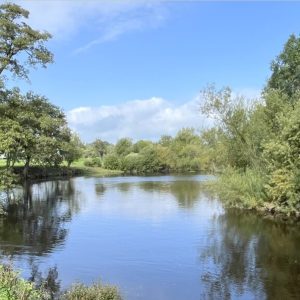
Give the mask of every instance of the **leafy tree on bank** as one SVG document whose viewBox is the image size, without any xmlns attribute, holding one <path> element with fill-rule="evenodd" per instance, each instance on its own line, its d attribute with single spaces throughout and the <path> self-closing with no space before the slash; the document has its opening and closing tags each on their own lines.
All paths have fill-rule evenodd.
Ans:
<svg viewBox="0 0 300 300">
<path fill-rule="evenodd" d="M 32 93 L 28 93 L 23 97 L 16 88 L 15 90 L 3 93 L 0 102 L 0 110 L 2 116 L 0 122 L 0 133 L 4 138 L 0 140 L 0 151 L 5 154 L 7 161 L 7 167 L 13 166 L 17 160 L 21 160 L 25 161 L 24 172 L 26 178 L 31 161 L 41 165 L 59 165 L 63 159 L 63 146 L 70 141 L 71 136 L 66 121 L 65 116 L 59 108 L 53 105 L 44 97 Z M 13 130 L 5 132 L 5 128 L 13 124 Z"/>
</svg>

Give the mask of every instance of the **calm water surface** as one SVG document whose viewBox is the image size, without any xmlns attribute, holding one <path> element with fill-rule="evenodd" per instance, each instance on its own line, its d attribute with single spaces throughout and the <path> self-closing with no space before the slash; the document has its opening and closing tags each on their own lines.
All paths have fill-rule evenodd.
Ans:
<svg viewBox="0 0 300 300">
<path fill-rule="evenodd" d="M 147 300 L 176 299 L 299 299 L 300 291 L 300 227 L 295 225 L 286 225 L 262 219 L 254 214 L 224 209 L 219 201 L 203 189 L 203 182 L 212 177 L 200 176 L 119 177 L 107 178 L 76 178 L 68 180 L 49 181 L 27 186 L 9 193 L 10 198 L 19 199 L 23 205 L 15 205 L 13 201 L 5 203 L 9 209 L 8 216 L 0 218 L 0 252 L 3 260 L 11 259 L 16 266 L 24 270 L 22 275 L 28 278 L 34 274 L 45 274 L 51 268 L 56 267 L 62 289 L 76 281 L 91 283 L 99 279 L 106 283 L 118 285 L 125 299 L 143 299 Z M 1 194 L 4 200 L 7 195 Z"/>
</svg>

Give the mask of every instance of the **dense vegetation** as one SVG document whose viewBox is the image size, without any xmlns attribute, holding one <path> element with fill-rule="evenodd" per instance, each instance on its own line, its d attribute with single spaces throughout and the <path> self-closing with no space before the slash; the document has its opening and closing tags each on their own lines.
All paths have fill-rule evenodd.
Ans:
<svg viewBox="0 0 300 300">
<path fill-rule="evenodd" d="M 85 146 L 83 152 L 84 164 L 88 166 L 102 166 L 107 169 L 116 170 L 121 170 L 128 174 L 150 174 L 161 173 L 198 171 L 207 170 L 214 167 L 210 157 L 208 154 L 209 150 L 206 140 L 191 128 L 184 128 L 178 132 L 175 137 L 167 136 L 162 136 L 159 141 L 155 143 L 147 140 L 141 140 L 134 143 L 128 138 L 122 138 L 114 145 L 98 139 L 92 143 Z"/>
<path fill-rule="evenodd" d="M 213 152 L 222 153 L 222 159 L 219 163 L 219 167 L 224 170 L 218 185 L 221 197 L 231 206 L 247 208 L 255 208 L 299 216 L 300 210 L 300 82 L 300 39 L 293 35 L 288 40 L 282 52 L 273 62 L 271 68 L 272 74 L 259 100 L 248 102 L 240 97 L 234 97 L 228 88 L 218 91 L 214 87 L 210 87 L 203 92 L 205 102 L 202 106 L 202 111 L 217 121 L 216 125 L 210 132 L 214 137 L 214 143 Z"/>
</svg>

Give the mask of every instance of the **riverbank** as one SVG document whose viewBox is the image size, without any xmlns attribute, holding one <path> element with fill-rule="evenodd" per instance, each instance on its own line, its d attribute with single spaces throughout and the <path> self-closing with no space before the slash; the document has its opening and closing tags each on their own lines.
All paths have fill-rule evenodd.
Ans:
<svg viewBox="0 0 300 300">
<path fill-rule="evenodd" d="M 31 166 L 29 169 L 27 179 L 32 180 L 50 179 L 62 177 L 85 176 L 101 176 L 101 177 L 122 175 L 124 171 L 118 170 L 113 170 L 105 169 L 101 167 L 90 167 L 84 166 L 82 162 L 78 161 L 79 162 L 74 162 L 74 164 L 70 167 L 63 165 L 55 167 Z M 19 163 L 11 169 L 11 175 L 14 176 L 13 181 L 20 182 L 24 180 L 23 169 L 24 171 L 24 165 L 21 163 Z M 0 162 L 0 171 L 4 174 L 6 169 L 5 164 L 5 160 L 1 159 Z"/>
<path fill-rule="evenodd" d="M 219 198 L 225 206 L 226 208 L 230 208 L 256 213 L 262 217 L 278 221 L 282 221 L 286 223 L 296 223 L 300 222 L 300 210 L 281 202 L 275 201 L 269 197 L 266 191 L 267 185 L 267 177 L 263 174 L 251 169 L 241 173 L 231 169 L 227 169 L 226 171 L 219 175 L 218 180 L 209 182 L 206 185 L 209 191 Z"/>
</svg>

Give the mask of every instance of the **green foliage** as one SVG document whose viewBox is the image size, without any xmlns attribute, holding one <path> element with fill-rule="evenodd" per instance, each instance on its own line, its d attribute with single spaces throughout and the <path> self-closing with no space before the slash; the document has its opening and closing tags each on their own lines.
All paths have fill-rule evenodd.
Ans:
<svg viewBox="0 0 300 300">
<path fill-rule="evenodd" d="M 140 166 L 139 173 L 146 174 L 152 174 L 159 173 L 165 169 L 165 162 L 161 160 L 159 153 L 160 149 L 160 148 L 155 145 L 151 145 L 142 149 L 141 153 L 140 154 Z"/>
<path fill-rule="evenodd" d="M 272 74 L 267 86 L 263 92 L 261 102 L 254 101 L 250 106 L 239 98 L 232 97 L 231 91 L 227 88 L 217 92 L 214 87 L 210 87 L 203 93 L 206 100 L 201 110 L 211 117 L 215 118 L 218 122 L 216 127 L 202 135 L 204 143 L 208 148 L 208 152 L 214 162 L 232 167 L 225 170 L 218 183 L 218 188 L 221 196 L 229 206 L 252 208 L 263 208 L 271 211 L 282 212 L 286 214 L 300 215 L 300 96 L 300 39 L 292 35 L 286 43 L 282 52 L 272 64 Z M 222 162 L 216 158 L 223 152 L 226 157 Z"/>
<path fill-rule="evenodd" d="M 295 99 L 292 97 L 300 92 L 300 38 L 295 36 L 296 35 L 291 35 L 285 45 L 283 51 L 279 55 L 272 63 L 271 67 L 272 73 L 268 83 L 268 89 L 274 89 L 284 93 L 290 97 L 286 99 L 291 103 L 293 103 Z"/>
<path fill-rule="evenodd" d="M 71 134 L 70 140 L 67 142 L 63 143 L 63 156 L 68 165 L 68 167 L 75 161 L 80 159 L 82 157 L 83 153 L 84 146 L 79 137 L 77 134 L 73 133 L 74 134 Z"/>
<path fill-rule="evenodd" d="M 18 179 L 16 175 L 10 170 L 4 169 L 0 169 L 0 190 L 3 187 L 8 188 L 12 188 L 17 183 Z"/>
<path fill-rule="evenodd" d="M 98 283 L 99 284 L 93 284 L 92 286 L 88 286 L 81 284 L 76 284 L 71 287 L 71 289 L 64 294 L 61 299 L 64 300 L 121 300 L 121 297 L 119 293 L 117 288 L 115 287 L 103 285 Z"/>
<path fill-rule="evenodd" d="M 106 156 L 105 157 L 103 163 L 104 168 L 112 170 L 120 170 L 121 168 L 121 159 L 115 154 L 110 154 Z"/>
<path fill-rule="evenodd" d="M 48 300 L 52 299 L 69 300 L 121 300 L 120 294 L 117 288 L 113 286 L 105 285 L 98 283 L 88 286 L 79 283 L 72 286 L 71 288 L 60 295 L 57 293 L 56 297 L 48 291 L 47 284 L 47 278 L 38 284 L 33 283 L 20 278 L 19 273 L 14 271 L 11 266 L 4 265 L 0 265 L 0 299 L 7 300 Z M 54 276 L 51 272 L 48 276 Z"/>
<path fill-rule="evenodd" d="M 296 212 L 300 211 L 300 183 L 299 179 L 300 171 L 300 163 L 299 159 L 300 155 L 300 121 L 299 117 L 300 113 L 300 100 L 295 104 L 295 108 L 291 108 L 283 114 L 279 114 L 278 119 L 278 126 L 280 130 L 278 132 L 265 146 L 264 156 L 267 162 L 268 173 L 270 178 L 267 189 L 270 199 L 282 207 L 282 209 L 291 212 Z"/>
<path fill-rule="evenodd" d="M 142 140 L 138 141 L 134 144 L 132 144 L 131 140 L 125 138 L 118 141 L 116 145 L 112 148 L 110 153 L 104 156 L 104 168 L 115 170 L 118 169 L 130 174 L 149 174 L 166 173 L 172 171 L 178 172 L 197 171 L 208 169 L 209 161 L 204 156 L 207 150 L 205 148 L 201 140 L 201 136 L 195 133 L 195 130 L 191 128 L 184 128 L 173 138 L 164 135 L 158 143 L 154 143 L 150 141 Z"/>
<path fill-rule="evenodd" d="M 83 164 L 85 165 L 83 166 L 92 167 L 100 167 L 102 166 L 102 162 L 100 158 L 96 157 L 91 157 L 93 158 L 85 158 Z"/>
<path fill-rule="evenodd" d="M 121 161 L 120 169 L 126 173 L 129 174 L 139 174 L 142 166 L 142 157 L 140 154 L 136 153 L 131 153 L 126 156 Z"/>
<path fill-rule="evenodd" d="M 52 37 L 48 32 L 42 32 L 33 29 L 25 22 L 29 15 L 29 12 L 16 4 L 10 3 L 5 3 L 0 5 L 0 77 L 0 81 L 3 80 L 3 74 L 5 70 L 15 76 L 28 79 L 28 70 L 25 66 L 35 66 L 39 64 L 44 67 L 53 61 L 53 55 L 43 44 Z"/>
<path fill-rule="evenodd" d="M 11 266 L 6 266 L 0 265 L 0 299 L 7 300 L 43 300 L 50 299 L 50 295 L 42 289 L 39 290 L 34 287 L 34 284 L 20 278 L 18 273 L 12 270 Z"/>
<path fill-rule="evenodd" d="M 101 158 L 106 154 L 107 154 L 109 147 L 109 143 L 105 141 L 99 140 L 101 139 L 96 139 L 91 145 L 92 149 L 94 152 L 95 156 L 100 156 Z"/>
<path fill-rule="evenodd" d="M 217 189 L 221 198 L 228 206 L 242 208 L 250 209 L 262 207 L 264 202 L 266 199 L 265 187 L 266 180 L 266 176 L 257 170 L 248 169 L 244 172 L 239 172 L 231 168 L 225 170 L 223 174 L 217 183 Z"/>
<path fill-rule="evenodd" d="M 25 169 L 27 172 L 31 162 L 47 166 L 57 166 L 62 162 L 64 157 L 72 153 L 69 151 L 74 151 L 74 147 L 67 149 L 66 144 L 70 142 L 71 138 L 70 132 L 67 126 L 65 116 L 59 108 L 53 105 L 44 97 L 30 93 L 22 96 L 17 88 L 10 91 L 2 91 L 0 101 L 0 153 L 5 155 L 7 162 L 7 169 L 14 165 L 16 161 L 21 160 L 25 161 Z"/>
<path fill-rule="evenodd" d="M 119 156 L 125 156 L 132 152 L 132 149 L 133 145 L 131 139 L 127 138 L 121 138 L 116 144 L 114 149 L 115 153 Z"/>
</svg>

